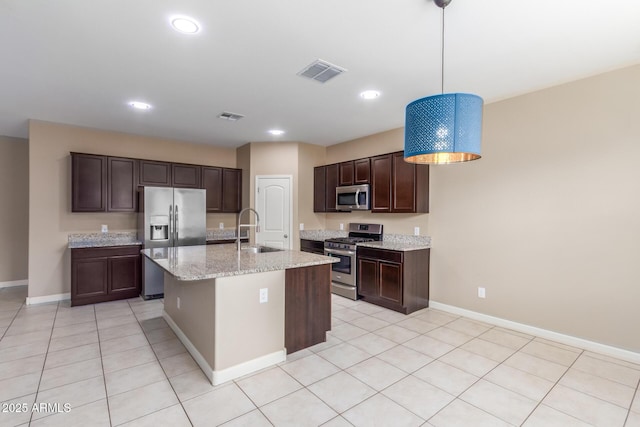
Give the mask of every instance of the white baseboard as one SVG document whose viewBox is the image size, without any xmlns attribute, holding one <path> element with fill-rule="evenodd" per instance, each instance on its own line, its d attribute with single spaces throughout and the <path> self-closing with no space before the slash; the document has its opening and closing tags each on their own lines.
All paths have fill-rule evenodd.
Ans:
<svg viewBox="0 0 640 427">
<path fill-rule="evenodd" d="M 65 293 L 61 294 L 55 294 L 43 296 L 35 297 L 26 297 L 26 304 L 29 305 L 57 302 L 61 301 L 70 300 L 70 293 Z"/>
<path fill-rule="evenodd" d="M 0 288 L 6 288 L 20 286 L 27 286 L 28 284 L 28 280 L 17 280 L 15 281 L 10 281 L 0 282 Z"/>
<path fill-rule="evenodd" d="M 606 355 L 628 361 L 633 363 L 640 364 L 640 353 L 635 352 L 568 335 L 512 321 L 445 304 L 434 301 L 429 301 L 429 307 L 435 309 L 458 315 L 464 316 L 469 318 L 509 329 L 551 340 L 564 344 Z"/>
<path fill-rule="evenodd" d="M 276 364 L 286 360 L 286 349 L 262 356 L 219 371 L 214 371 L 202 355 L 168 314 L 163 309 L 163 317 L 167 322 L 172 330 L 173 330 L 205 374 L 211 383 L 215 386 Z"/>
<path fill-rule="evenodd" d="M 217 371 L 213 371 L 213 385 L 217 385 L 251 373 L 277 364 L 286 361 L 286 348 L 242 363 L 228 368 Z"/>
</svg>

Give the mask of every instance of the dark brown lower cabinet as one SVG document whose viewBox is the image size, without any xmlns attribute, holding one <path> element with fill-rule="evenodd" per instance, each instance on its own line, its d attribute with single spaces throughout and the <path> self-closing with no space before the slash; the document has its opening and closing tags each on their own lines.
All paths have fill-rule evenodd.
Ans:
<svg viewBox="0 0 640 427">
<path fill-rule="evenodd" d="M 364 247 L 359 247 L 357 253 L 357 271 L 358 293 L 363 300 L 378 305 L 406 314 L 428 307 L 429 293 L 429 261 L 430 249 L 407 251 L 396 251 Z"/>
<path fill-rule="evenodd" d="M 127 246 L 71 249 L 71 305 L 75 306 L 136 297 L 141 293 L 141 246 L 135 245 Z"/>
<path fill-rule="evenodd" d="M 300 251 L 318 254 L 320 255 L 324 255 L 324 242 L 322 241 L 304 239 L 300 239 Z"/>
<path fill-rule="evenodd" d="M 326 341 L 326 332 L 331 329 L 331 302 L 330 279 L 330 264 L 288 269 L 285 273 L 285 346 L 289 354 L 322 342 Z"/>
</svg>

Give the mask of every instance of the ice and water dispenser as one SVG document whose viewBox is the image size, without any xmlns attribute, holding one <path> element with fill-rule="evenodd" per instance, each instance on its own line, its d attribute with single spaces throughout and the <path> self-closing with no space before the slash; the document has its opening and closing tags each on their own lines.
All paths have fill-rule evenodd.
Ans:
<svg viewBox="0 0 640 427">
<path fill-rule="evenodd" d="M 150 216 L 150 240 L 169 240 L 169 217 L 165 215 L 159 215 L 155 216 Z"/>
</svg>

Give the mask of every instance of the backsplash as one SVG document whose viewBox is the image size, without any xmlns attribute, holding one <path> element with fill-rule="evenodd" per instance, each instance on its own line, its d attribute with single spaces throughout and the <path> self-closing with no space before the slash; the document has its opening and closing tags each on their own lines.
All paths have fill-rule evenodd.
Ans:
<svg viewBox="0 0 640 427">
<path fill-rule="evenodd" d="M 402 243 L 420 245 L 431 245 L 431 236 L 417 236 L 413 235 L 393 234 L 383 234 L 383 241 L 393 243 Z"/>
<path fill-rule="evenodd" d="M 334 238 L 340 238 L 348 236 L 348 232 L 343 230 L 301 230 L 299 233 L 299 238 L 309 240 L 323 241 L 327 239 Z"/>
</svg>

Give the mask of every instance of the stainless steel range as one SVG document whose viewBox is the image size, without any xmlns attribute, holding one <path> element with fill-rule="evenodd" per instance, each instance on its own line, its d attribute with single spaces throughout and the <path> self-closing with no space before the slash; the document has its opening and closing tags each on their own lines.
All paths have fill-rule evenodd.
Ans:
<svg viewBox="0 0 640 427">
<path fill-rule="evenodd" d="M 379 224 L 349 223 L 349 237 L 328 239 L 324 243 L 324 251 L 325 255 L 340 259 L 338 263 L 333 263 L 331 275 L 332 283 L 332 292 L 356 301 L 358 297 L 357 288 L 357 276 L 356 247 L 357 243 L 382 240 L 383 225 Z"/>
</svg>

